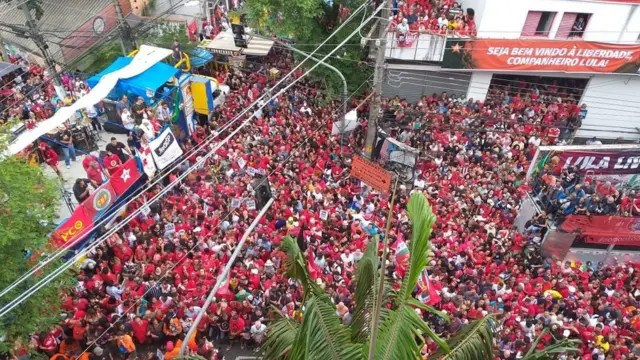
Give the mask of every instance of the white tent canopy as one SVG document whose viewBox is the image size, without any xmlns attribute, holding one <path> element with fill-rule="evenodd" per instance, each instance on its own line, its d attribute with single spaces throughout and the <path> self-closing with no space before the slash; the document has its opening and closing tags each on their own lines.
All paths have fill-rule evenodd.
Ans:
<svg viewBox="0 0 640 360">
<path fill-rule="evenodd" d="M 13 155 L 21 151 L 42 136 L 62 125 L 74 115 L 76 111 L 96 104 L 108 96 L 108 95 L 120 79 L 126 79 L 134 77 L 146 71 L 155 64 L 172 54 L 172 50 L 146 45 L 142 45 L 130 64 L 121 69 L 103 76 L 93 89 L 86 95 L 71 105 L 60 109 L 50 118 L 41 122 L 34 128 L 23 133 L 8 146 L 7 150 L 3 155 Z"/>
</svg>

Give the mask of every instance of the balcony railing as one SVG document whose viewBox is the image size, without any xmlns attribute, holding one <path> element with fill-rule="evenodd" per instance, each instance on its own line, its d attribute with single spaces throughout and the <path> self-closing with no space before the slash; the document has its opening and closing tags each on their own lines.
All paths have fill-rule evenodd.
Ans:
<svg viewBox="0 0 640 360">
<path fill-rule="evenodd" d="M 437 34 L 414 32 L 408 32 L 403 38 L 396 32 L 389 32 L 387 35 L 387 44 L 385 56 L 392 59 L 420 61 L 431 61 L 438 62 L 442 61 L 443 56 L 447 39 L 455 36 L 451 34 Z"/>
</svg>

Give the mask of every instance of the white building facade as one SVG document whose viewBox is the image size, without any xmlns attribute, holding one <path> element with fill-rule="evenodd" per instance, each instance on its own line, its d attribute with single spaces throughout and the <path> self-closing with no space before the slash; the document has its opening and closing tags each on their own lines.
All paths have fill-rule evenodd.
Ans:
<svg viewBox="0 0 640 360">
<path fill-rule="evenodd" d="M 420 34 L 411 47 L 396 47 L 394 36 L 390 34 L 387 51 L 388 68 L 384 88 L 385 96 L 395 91 L 409 100 L 425 95 L 429 95 L 437 89 L 483 101 L 492 87 L 518 81 L 530 84 L 555 78 L 565 87 L 580 104 L 587 104 L 587 112 L 581 128 L 575 136 L 579 138 L 622 139 L 632 141 L 640 139 L 640 28 L 640 0 L 462 0 L 462 8 L 474 8 L 477 36 L 471 39 L 425 34 Z M 510 56 L 519 52 L 535 57 L 542 48 L 554 49 L 562 53 L 532 59 L 525 56 Z M 466 55 L 459 55 L 458 38 Z M 570 59 L 572 54 L 594 55 Z M 503 50 L 507 56 L 489 56 Z M 450 60 L 451 52 L 458 53 L 457 59 Z M 576 23 L 580 24 L 581 31 L 575 31 Z M 532 64 L 527 61 L 541 61 Z"/>
</svg>

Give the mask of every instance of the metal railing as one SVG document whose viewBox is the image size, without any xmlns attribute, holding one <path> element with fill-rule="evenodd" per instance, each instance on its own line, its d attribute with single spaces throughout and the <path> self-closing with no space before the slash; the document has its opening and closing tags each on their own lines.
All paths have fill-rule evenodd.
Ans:
<svg viewBox="0 0 640 360">
<path fill-rule="evenodd" d="M 403 38 L 399 37 L 397 32 L 389 32 L 387 35 L 387 44 L 385 57 L 388 58 L 403 60 L 426 61 L 431 61 L 438 62 L 442 61 L 447 40 L 451 35 L 444 35 L 425 33 L 408 32 Z"/>
</svg>

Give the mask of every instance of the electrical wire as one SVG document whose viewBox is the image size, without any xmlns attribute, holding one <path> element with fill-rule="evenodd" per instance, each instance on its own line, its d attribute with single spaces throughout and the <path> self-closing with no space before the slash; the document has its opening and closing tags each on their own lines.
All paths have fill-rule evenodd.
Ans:
<svg viewBox="0 0 640 360">
<path fill-rule="evenodd" d="M 6 10 L 1 13 L 0 12 L 0 16 L 2 16 L 19 7 L 28 2 L 28 0 L 24 0 L 23 2 L 13 6 L 9 3 L 6 4 L 4 8 L 3 6 L 2 10 Z M 5 9 L 5 7 L 9 7 L 8 9 Z"/>
<path fill-rule="evenodd" d="M 305 144 L 319 131 L 329 123 L 326 121 L 321 121 L 319 126 L 311 132 L 312 133 L 308 136 L 294 148 L 290 151 L 287 157 L 281 161 L 281 165 L 287 163 L 292 157 L 295 152 Z M 199 245 L 202 240 L 198 240 L 191 249 L 168 270 L 165 273 L 158 282 L 162 280 L 179 264 Z M 88 344 L 83 353 L 87 352 L 94 344 L 111 330 L 118 322 L 118 320 L 112 324 L 92 342 Z M 132 310 L 148 293 L 152 289 L 148 289 L 142 296 L 138 297 L 135 301 L 125 312 L 126 313 Z M 268 178 L 275 174 L 278 170 L 278 166 L 273 168 L 275 169 L 265 176 Z M 371 76 L 367 81 L 363 82 L 353 94 L 357 93 L 363 85 L 369 81 Z M 231 215 L 231 211 L 219 222 L 221 223 L 227 219 Z M 338 106 L 337 110 L 332 115 L 338 114 L 342 106 Z M 346 102 L 350 102 L 348 98 Z"/>
<path fill-rule="evenodd" d="M 102 46 L 105 40 L 111 40 L 111 33 L 119 28 L 119 24 L 111 31 L 102 35 L 96 42 L 86 49 L 84 53 L 69 63 L 64 66 L 58 74 L 63 73 L 86 57 L 92 54 L 92 49 Z M 51 83 L 55 78 L 54 74 L 50 74 L 50 79 L 40 84 L 26 94 L 23 94 L 27 97 L 37 91 L 42 90 L 41 86 Z M 171 10 L 172 11 L 176 9 L 171 8 L 145 24 L 153 24 L 162 17 L 170 15 Z M 144 30 L 140 27 L 133 30 L 140 32 L 132 34 L 136 36 L 144 35 L 154 27 L 150 27 Z M 12 107 L 8 107 L 0 112 L 0 117 L 10 111 Z M 57 52 L 50 54 L 52 56 L 60 53 L 63 51 L 61 47 Z"/>
<path fill-rule="evenodd" d="M 37 283 L 0 309 L 0 318 L 6 314 L 40 289 L 53 279 L 70 267 L 90 250 L 95 248 L 123 226 L 135 216 L 136 216 L 143 210 L 140 208 L 135 211 L 120 225 L 109 231 L 100 239 L 94 242 L 90 247 L 83 250 L 71 259 L 48 275 Z M 241 123 L 233 132 L 218 144 L 192 166 L 189 168 L 190 170 L 179 176 L 167 187 L 154 196 L 153 200 L 148 200 L 148 202 L 154 202 L 162 195 L 172 188 L 183 179 L 194 169 L 199 167 L 219 149 L 231 139 L 236 134 L 248 124 L 255 115 L 252 115 Z M 276 98 L 282 94 L 321 64 L 321 62 L 317 62 L 313 67 L 282 89 L 275 95 L 269 96 L 271 99 Z M 285 79 L 292 75 L 308 60 L 314 55 L 315 51 L 310 54 L 274 86 L 274 88 L 283 83 Z M 336 31 L 347 25 L 350 21 L 367 3 L 366 1 L 333 33 L 327 39 L 327 41 L 333 37 L 338 31 Z M 232 121 L 224 126 L 229 126 L 236 121 L 248 111 L 253 110 L 251 106 L 246 108 Z M 266 102 L 257 109 L 259 110 L 269 105 Z M 271 91 L 267 91 L 260 100 L 265 96 L 269 95 Z M 356 32 L 354 31 L 344 42 L 345 42 Z M 332 52 L 339 50 L 336 47 Z M 125 209 L 124 205 L 121 209 Z M 326 56 L 323 60 L 322 61 L 326 60 Z"/>
<path fill-rule="evenodd" d="M 420 84 L 408 82 L 402 82 L 396 86 L 388 82 L 386 83 L 391 87 L 395 88 L 399 88 L 403 86 L 403 85 L 407 85 L 424 86 L 424 83 Z M 595 114 L 605 116 L 610 118 L 613 117 L 618 117 L 626 119 L 630 118 L 629 117 L 628 115 L 620 114 Z M 635 130 L 634 131 L 630 133 L 638 134 L 638 131 L 635 131 L 636 127 L 618 127 L 633 130 Z M 451 88 L 441 87 L 441 89 L 448 89 L 454 91 L 458 91 L 457 89 Z M 601 108 L 589 107 L 589 109 L 603 109 Z M 608 124 L 607 127 L 617 127 Z M 611 130 L 611 132 L 617 132 L 612 130 Z"/>
<path fill-rule="evenodd" d="M 435 76 L 436 75 L 425 74 L 421 76 L 421 74 L 413 74 L 402 71 L 395 73 L 391 69 L 388 74 L 388 78 L 395 82 L 406 80 L 414 80 L 419 82 L 428 81 L 431 79 L 443 79 L 434 81 L 434 82 L 455 81 L 466 83 L 464 79 L 454 79 Z M 486 89 L 487 87 L 512 88 L 511 86 L 507 85 L 496 84 L 493 80 L 502 81 L 508 81 L 510 80 L 496 79 L 492 79 L 491 83 L 483 82 L 474 82 L 472 86 L 470 83 L 467 87 L 481 89 Z M 594 104 L 611 105 L 611 103 L 602 102 L 591 100 L 592 99 L 603 99 L 613 101 L 623 101 L 626 105 L 630 103 L 633 104 L 640 104 L 639 102 L 594 96 L 590 96 L 589 104 Z M 553 95 L 553 98 L 575 101 L 579 101 L 581 99 L 571 99 L 567 96 L 557 96 Z M 522 83 L 528 83 L 525 81 L 511 80 L 511 82 Z M 575 88 L 583 93 L 587 87 L 583 88 Z M 410 74 L 410 76 L 402 76 L 401 73 Z M 598 108 L 600 107 L 590 105 L 590 108 Z M 466 87 L 468 85 L 460 84 L 461 87 Z M 632 113 L 637 113 L 637 111 L 628 111 Z M 601 108 L 603 109 L 610 110 L 610 108 Z M 487 85 L 485 86 L 476 86 L 478 85 Z M 615 82 L 623 81 L 624 80 L 619 80 Z M 517 88 L 513 90 L 516 92 Z M 630 107 L 635 109 L 637 107 Z M 553 86 L 549 84 L 548 86 Z"/>
</svg>

